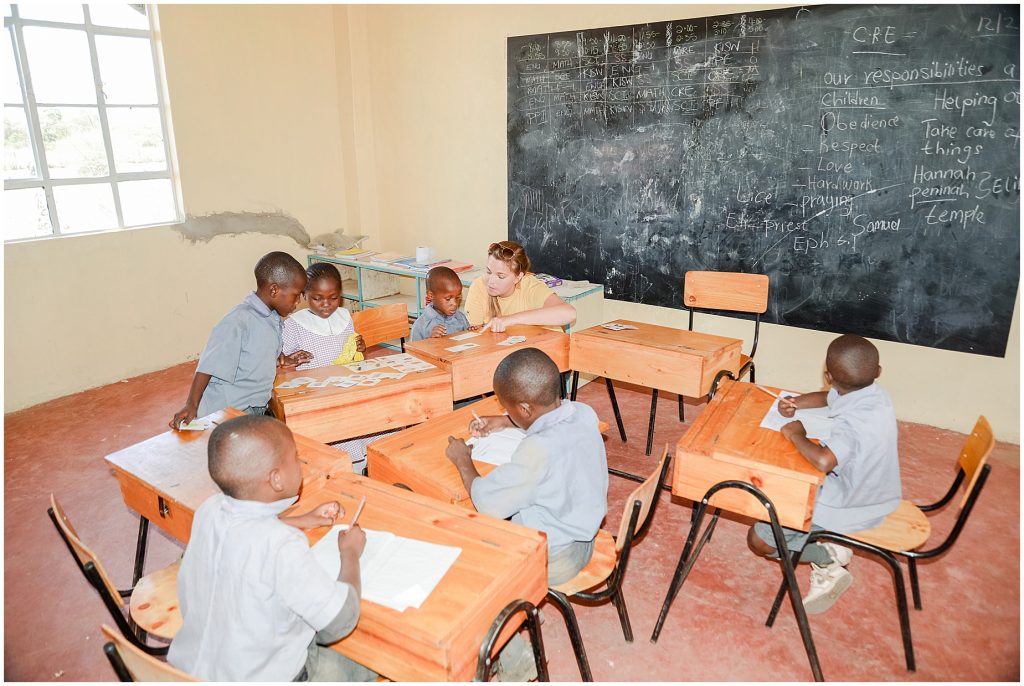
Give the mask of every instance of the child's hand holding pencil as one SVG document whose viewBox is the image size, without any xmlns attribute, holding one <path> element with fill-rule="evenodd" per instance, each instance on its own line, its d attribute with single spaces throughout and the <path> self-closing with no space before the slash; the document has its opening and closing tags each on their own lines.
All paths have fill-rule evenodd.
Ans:
<svg viewBox="0 0 1024 686">
<path fill-rule="evenodd" d="M 785 417 L 790 418 L 794 416 L 795 412 L 798 408 L 796 401 L 797 396 L 792 396 L 788 395 L 784 396 L 776 393 L 760 385 L 756 385 L 755 387 L 778 400 L 778 410 L 781 415 Z"/>
</svg>

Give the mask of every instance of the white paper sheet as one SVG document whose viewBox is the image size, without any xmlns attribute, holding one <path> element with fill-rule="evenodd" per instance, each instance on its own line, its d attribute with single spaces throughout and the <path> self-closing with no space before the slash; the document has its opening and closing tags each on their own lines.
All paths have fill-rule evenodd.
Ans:
<svg viewBox="0 0 1024 686">
<path fill-rule="evenodd" d="M 473 437 L 465 442 L 472 447 L 472 458 L 479 461 L 500 466 L 509 462 L 513 454 L 526 434 L 521 429 L 510 427 L 492 433 L 487 436 L 479 438 Z"/>
<path fill-rule="evenodd" d="M 782 427 L 789 422 L 798 420 L 802 422 L 807 433 L 807 437 L 822 440 L 826 439 L 830 436 L 833 420 L 829 415 L 829 411 L 827 407 L 797 410 L 793 418 L 786 418 L 778 412 L 779 399 L 776 399 L 765 415 L 759 426 L 776 431 L 781 431 Z M 791 391 L 780 391 L 781 397 L 801 395 Z"/>
<path fill-rule="evenodd" d="M 438 584 L 461 553 L 461 548 L 440 545 L 398 536 L 389 532 L 365 529 L 366 545 L 360 559 L 360 568 L 363 599 L 401 612 L 410 607 L 419 608 Z M 312 549 L 317 562 L 335 579 L 340 571 L 340 559 L 337 548 L 337 533 L 348 528 L 347 524 L 334 526 Z"/>
</svg>

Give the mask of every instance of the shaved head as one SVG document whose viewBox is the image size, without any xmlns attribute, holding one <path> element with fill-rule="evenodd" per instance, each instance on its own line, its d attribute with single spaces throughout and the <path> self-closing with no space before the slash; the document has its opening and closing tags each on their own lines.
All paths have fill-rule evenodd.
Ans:
<svg viewBox="0 0 1024 686">
<path fill-rule="evenodd" d="M 557 402 L 559 398 L 560 373 L 555 363 L 543 352 L 535 348 L 525 348 L 516 351 L 506 357 L 496 368 L 493 379 L 494 390 L 502 399 L 514 403 L 529 403 L 536 406 L 546 406 Z"/>
<path fill-rule="evenodd" d="M 208 445 L 208 468 L 212 478 L 225 494 L 237 499 L 246 499 L 277 465 L 289 447 L 294 445 L 292 434 L 285 424 L 269 416 L 246 415 L 231 419 L 215 427 L 210 437 Z"/>
<path fill-rule="evenodd" d="M 826 367 L 834 381 L 852 390 L 856 390 L 871 385 L 878 376 L 879 368 L 879 354 L 877 348 L 868 340 L 857 335 L 845 334 L 834 340 L 829 346 L 826 357 Z"/>
<path fill-rule="evenodd" d="M 278 251 L 265 254 L 257 263 L 254 270 L 257 286 L 262 286 L 273 284 L 285 287 L 291 286 L 298 279 L 304 283 L 306 278 L 306 271 L 294 257 L 287 253 Z"/>
<path fill-rule="evenodd" d="M 462 284 L 456 272 L 449 268 L 444 266 L 439 266 L 431 269 L 428 273 L 426 279 L 426 290 L 436 293 L 439 292 L 462 291 Z"/>
</svg>

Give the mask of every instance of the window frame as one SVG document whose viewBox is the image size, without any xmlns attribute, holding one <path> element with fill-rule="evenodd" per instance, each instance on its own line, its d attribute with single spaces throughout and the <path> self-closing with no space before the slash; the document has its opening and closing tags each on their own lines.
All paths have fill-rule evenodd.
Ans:
<svg viewBox="0 0 1024 686">
<path fill-rule="evenodd" d="M 51 229 L 50 235 L 4 239 L 4 244 L 26 241 L 85 235 L 180 223 L 184 218 L 177 162 L 174 148 L 168 95 L 159 43 L 159 24 L 156 5 L 146 4 L 146 15 L 149 27 L 144 29 L 98 26 L 92 23 L 89 4 L 82 4 L 83 23 L 29 19 L 21 18 L 18 3 L 10 3 L 11 16 L 4 18 L 4 30 L 10 32 L 14 61 L 22 97 L 22 103 L 3 102 L 4 107 L 19 107 L 24 110 L 31 146 L 37 167 L 37 176 L 32 178 L 4 179 L 4 190 L 43 188 Z M 85 177 L 51 178 L 40 124 L 39 107 L 32 84 L 23 32 L 24 27 L 84 30 L 87 39 L 96 98 L 95 104 L 45 102 L 41 107 L 95 107 L 98 115 L 108 169 L 105 176 Z M 146 38 L 149 42 L 156 93 L 156 104 L 107 104 L 103 93 L 96 40 L 97 36 Z M 156 109 L 159 114 L 166 167 L 159 171 L 117 172 L 108 117 L 108 109 Z M 111 188 L 117 225 L 109 228 L 62 233 L 53 191 L 54 187 L 107 184 Z M 174 217 L 158 224 L 125 225 L 119 183 L 127 181 L 158 180 L 170 180 Z"/>
</svg>

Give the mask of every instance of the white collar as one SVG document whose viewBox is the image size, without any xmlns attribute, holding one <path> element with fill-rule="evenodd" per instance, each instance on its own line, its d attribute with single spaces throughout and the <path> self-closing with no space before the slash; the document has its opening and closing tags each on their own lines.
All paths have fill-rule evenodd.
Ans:
<svg viewBox="0 0 1024 686">
<path fill-rule="evenodd" d="M 347 309 L 340 307 L 326 319 L 317 315 L 307 308 L 294 312 L 290 317 L 296 324 L 313 333 L 324 336 L 339 335 L 347 328 L 352 326 L 352 318 Z"/>
</svg>

